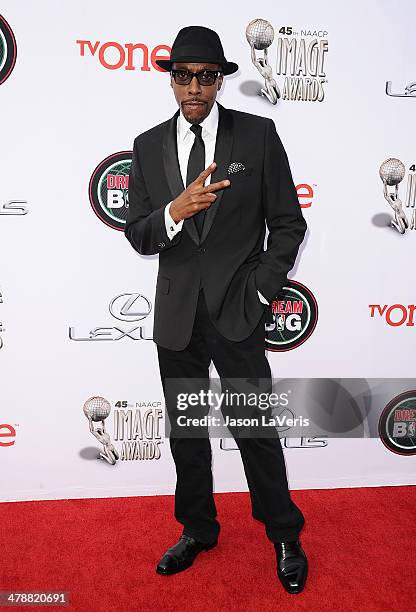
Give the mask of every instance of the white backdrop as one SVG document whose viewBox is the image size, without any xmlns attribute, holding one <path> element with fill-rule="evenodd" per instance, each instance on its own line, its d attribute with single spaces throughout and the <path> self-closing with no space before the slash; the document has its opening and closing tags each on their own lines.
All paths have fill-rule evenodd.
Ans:
<svg viewBox="0 0 416 612">
<path fill-rule="evenodd" d="M 221 37 L 227 59 L 239 63 L 239 72 L 227 78 L 218 99 L 224 106 L 273 118 L 288 155 L 296 185 L 305 183 L 313 187 L 312 205 L 303 209 L 309 228 L 291 277 L 309 287 L 320 309 L 316 329 L 304 344 L 293 350 L 267 354 L 275 377 L 410 378 L 414 375 L 415 328 L 411 325 L 390 326 L 382 316 L 371 317 L 369 305 L 415 305 L 413 260 L 416 246 L 416 232 L 399 233 L 383 225 L 390 210 L 384 198 L 378 168 L 387 157 L 401 158 L 407 170 L 415 161 L 414 128 L 415 99 L 385 95 L 385 82 L 391 79 L 393 90 L 400 92 L 416 78 L 414 28 L 415 4 L 407 0 L 395 4 L 384 0 L 280 3 L 264 0 L 259 10 L 247 1 L 236 6 L 215 0 L 199 10 L 191 0 L 161 5 L 126 0 L 119 8 L 107 0 L 59 2 L 3 0 L 1 14 L 12 28 L 17 44 L 16 68 L 0 87 L 1 131 L 0 209 L 10 200 L 24 200 L 28 213 L 21 215 L 0 214 L 0 338 L 0 424 L 1 500 L 14 500 L 174 493 L 175 474 L 167 439 L 151 439 L 160 449 L 160 459 L 119 460 L 114 467 L 97 458 L 98 443 L 90 432 L 81 407 L 93 395 L 105 397 L 116 411 L 118 401 L 154 410 L 164 407 L 155 346 L 151 340 L 77 341 L 69 339 L 70 326 L 83 338 L 97 327 L 129 329 L 132 325 L 114 318 L 108 308 L 113 297 L 138 292 L 153 302 L 158 258 L 136 255 L 121 231 L 110 228 L 95 215 L 88 198 L 89 181 L 96 166 L 110 154 L 131 150 L 135 135 L 170 117 L 177 109 L 167 74 L 154 69 L 140 70 L 140 56 L 135 70 L 105 68 L 99 61 L 99 51 L 81 53 L 80 40 L 104 43 L 144 43 L 150 51 L 159 45 L 170 46 L 181 26 L 199 24 L 214 28 Z M 370 439 L 328 440 L 326 446 L 289 448 L 285 452 L 291 488 L 305 488 L 416 483 L 415 456 L 401 456 L 388 450 L 376 436 Z M 309 31 L 308 41 L 326 32 L 324 99 L 320 102 L 281 100 L 274 107 L 252 89 L 262 81 L 251 60 L 244 29 L 257 16 L 271 21 L 276 37 L 269 56 L 274 67 L 280 27 Z M 221 449 L 217 439 L 212 441 L 216 491 L 248 490 L 238 451 Z M 152 312 L 141 322 L 146 336 L 152 336 Z M 109 64 L 117 62 L 117 46 L 111 46 L 104 56 Z M 411 385 L 397 382 L 387 401 Z M 113 439 L 112 415 L 106 424 Z M 275 77 L 282 89 L 284 76 Z"/>
</svg>

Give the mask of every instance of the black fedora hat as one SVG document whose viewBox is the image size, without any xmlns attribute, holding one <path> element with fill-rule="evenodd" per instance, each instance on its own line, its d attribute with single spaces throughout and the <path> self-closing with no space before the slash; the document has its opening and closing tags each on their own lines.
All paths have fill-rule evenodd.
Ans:
<svg viewBox="0 0 416 612">
<path fill-rule="evenodd" d="M 222 45 L 218 34 L 213 30 L 203 26 L 188 26 L 181 29 L 178 33 L 173 44 L 169 60 L 156 60 L 157 65 L 166 70 L 170 71 L 174 62 L 198 62 L 217 63 L 221 65 L 224 75 L 232 74 L 238 70 L 238 65 L 233 62 L 228 62 L 225 57 Z"/>
</svg>

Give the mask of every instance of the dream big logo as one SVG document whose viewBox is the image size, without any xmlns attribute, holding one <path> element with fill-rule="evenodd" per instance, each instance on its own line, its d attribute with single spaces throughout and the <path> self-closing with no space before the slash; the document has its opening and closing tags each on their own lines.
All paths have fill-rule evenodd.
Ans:
<svg viewBox="0 0 416 612">
<path fill-rule="evenodd" d="M 0 14 L 0 85 L 5 82 L 12 72 L 15 65 L 17 54 L 17 49 L 15 37 L 7 21 Z"/>
<path fill-rule="evenodd" d="M 379 425 L 379 436 L 385 446 L 391 451 L 397 454 L 404 455 L 416 455 L 416 390 L 410 390 L 399 395 L 392 399 L 387 405 L 380 416 Z"/>
<path fill-rule="evenodd" d="M 128 187 L 129 173 L 132 160 L 132 151 L 123 151 L 111 155 L 98 164 L 91 177 L 89 187 L 89 197 L 91 205 L 95 213 L 101 221 L 110 227 L 117 230 L 124 231 L 127 216 L 128 206 Z"/>
<path fill-rule="evenodd" d="M 278 352 L 290 350 L 296 348 L 305 342 L 310 336 L 315 329 L 318 317 L 318 308 L 316 299 L 310 290 L 298 281 L 290 280 L 282 289 L 279 294 L 278 299 L 274 300 L 270 306 L 273 317 L 273 323 L 267 323 L 265 327 L 266 335 L 266 348 L 271 351 Z"/>
</svg>

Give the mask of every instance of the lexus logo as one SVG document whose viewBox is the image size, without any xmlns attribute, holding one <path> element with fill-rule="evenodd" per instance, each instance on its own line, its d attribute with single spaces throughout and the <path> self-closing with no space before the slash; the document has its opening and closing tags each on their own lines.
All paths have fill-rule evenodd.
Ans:
<svg viewBox="0 0 416 612">
<path fill-rule="evenodd" d="M 144 295 L 137 293 L 126 293 L 115 297 L 110 301 L 109 308 L 110 312 L 114 318 L 124 321 L 139 321 L 145 318 L 150 314 L 152 307 L 150 302 Z"/>
<path fill-rule="evenodd" d="M 77 333 L 74 326 L 69 326 L 69 339 L 77 341 L 117 341 L 125 338 L 129 338 L 133 340 L 152 340 L 152 337 L 148 336 L 145 328 L 143 324 L 136 324 L 150 315 L 152 308 L 150 300 L 140 293 L 125 293 L 116 296 L 109 302 L 109 311 L 114 319 L 133 324 L 129 326 L 111 325 L 112 321 L 109 326 L 102 326 L 90 328 L 86 335 Z"/>
</svg>

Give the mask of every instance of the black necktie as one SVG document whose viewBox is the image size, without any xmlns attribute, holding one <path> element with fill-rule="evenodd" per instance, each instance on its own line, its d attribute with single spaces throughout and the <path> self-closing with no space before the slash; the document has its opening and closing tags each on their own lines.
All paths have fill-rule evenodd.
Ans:
<svg viewBox="0 0 416 612">
<path fill-rule="evenodd" d="M 189 156 L 187 170 L 186 187 L 197 178 L 197 177 L 205 168 L 205 146 L 201 135 L 202 127 L 198 124 L 193 124 L 190 128 L 195 135 L 194 142 Z M 193 216 L 200 237 L 201 236 L 205 215 L 205 209 L 200 211 Z"/>
</svg>

